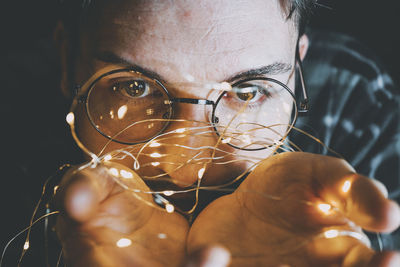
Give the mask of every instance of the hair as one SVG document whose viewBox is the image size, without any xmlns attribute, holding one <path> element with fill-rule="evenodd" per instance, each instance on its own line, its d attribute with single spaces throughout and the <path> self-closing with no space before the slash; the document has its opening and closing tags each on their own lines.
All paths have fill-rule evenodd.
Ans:
<svg viewBox="0 0 400 267">
<path fill-rule="evenodd" d="M 289 19 L 293 18 L 298 29 L 300 35 L 304 33 L 306 25 L 307 25 L 310 18 L 314 10 L 317 5 L 317 0 L 279 0 L 281 8 L 285 13 L 288 17 L 285 19 Z"/>
<path fill-rule="evenodd" d="M 314 10 L 317 5 L 317 0 L 278 0 L 283 12 L 285 13 L 287 20 L 294 19 L 295 24 L 297 27 L 300 35 L 304 33 L 307 24 Z M 60 15 L 66 27 L 70 31 L 76 31 L 78 28 L 80 22 L 79 18 L 84 20 L 86 12 L 95 0 L 60 0 Z"/>
</svg>

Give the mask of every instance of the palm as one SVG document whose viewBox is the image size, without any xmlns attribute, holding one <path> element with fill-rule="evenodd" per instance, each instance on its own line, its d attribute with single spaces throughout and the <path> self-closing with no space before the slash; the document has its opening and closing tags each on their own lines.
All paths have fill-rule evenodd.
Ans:
<svg viewBox="0 0 400 267">
<path fill-rule="evenodd" d="M 95 204 L 86 202 L 82 203 L 94 210 L 87 216 L 88 208 L 81 212 L 84 207 L 73 207 L 74 203 L 68 205 L 68 193 L 62 193 L 66 210 L 70 216 L 60 216 L 57 222 L 57 231 L 63 246 L 64 256 L 69 264 L 76 266 L 178 266 L 185 256 L 185 242 L 188 229 L 188 225 L 185 219 L 177 213 L 169 213 L 145 204 L 142 200 L 152 202 L 151 195 L 141 194 L 135 195 L 131 192 L 120 187 L 107 178 L 103 188 L 113 188 L 108 193 L 98 192 L 100 198 Z M 79 190 L 85 187 L 73 180 L 66 187 L 76 199 Z M 134 188 L 149 191 L 145 184 L 135 177 L 128 182 Z M 97 176 L 96 182 L 100 181 Z M 90 185 L 93 187 L 103 187 Z"/>
<path fill-rule="evenodd" d="M 346 222 L 346 216 L 340 212 L 334 212 L 326 216 L 313 203 L 334 199 L 325 188 L 333 185 L 339 180 L 330 178 L 321 182 L 320 178 L 315 176 L 321 168 L 318 158 L 308 160 L 308 167 L 303 164 L 307 161 L 300 158 L 309 156 L 293 153 L 292 155 L 280 157 L 264 162 L 253 172 L 246 179 L 233 194 L 218 199 L 209 205 L 199 216 L 190 230 L 188 242 L 189 251 L 208 243 L 219 243 L 227 247 L 232 253 L 233 266 L 278 266 L 285 264 L 292 266 L 335 266 L 343 262 L 353 267 L 354 261 L 362 261 L 359 256 L 363 254 L 369 254 L 370 250 L 358 240 L 348 237 L 330 239 L 322 238 L 321 234 L 329 227 L 344 229 L 354 231 L 361 231 L 350 227 Z M 344 177 L 351 174 L 351 170 L 347 167 L 339 167 L 344 163 L 333 158 L 330 163 L 332 169 L 339 172 L 338 177 Z M 357 211 L 351 219 L 362 223 L 365 218 L 357 218 Z M 295 168 L 299 164 L 303 168 Z"/>
</svg>

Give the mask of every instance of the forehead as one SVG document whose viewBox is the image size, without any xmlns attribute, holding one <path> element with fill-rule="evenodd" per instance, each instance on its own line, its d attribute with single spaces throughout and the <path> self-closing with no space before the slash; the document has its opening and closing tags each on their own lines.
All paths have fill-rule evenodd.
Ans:
<svg viewBox="0 0 400 267">
<path fill-rule="evenodd" d="M 199 80 L 221 80 L 234 73 L 271 64 L 275 62 L 292 63 L 297 35 L 293 21 L 287 21 L 277 1 L 256 0 L 252 1 L 220 0 L 189 1 L 185 0 L 171 0 L 157 1 L 153 0 L 137 1 L 119 0 L 96 4 L 89 18 L 88 31 L 85 32 L 84 39 L 93 53 L 110 52 L 131 62 L 151 69 L 172 81 L 176 81 L 188 76 L 195 77 Z"/>
</svg>

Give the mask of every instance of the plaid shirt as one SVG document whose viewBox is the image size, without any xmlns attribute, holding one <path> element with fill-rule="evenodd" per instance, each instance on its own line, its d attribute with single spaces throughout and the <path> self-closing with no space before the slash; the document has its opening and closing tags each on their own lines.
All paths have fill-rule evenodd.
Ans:
<svg viewBox="0 0 400 267">
<path fill-rule="evenodd" d="M 340 154 L 360 173 L 366 176 L 377 179 L 384 183 L 388 189 L 390 198 L 400 201 L 400 92 L 388 74 L 371 52 L 351 37 L 335 33 L 307 31 L 310 41 L 309 51 L 303 63 L 305 80 L 311 104 L 311 108 L 309 114 L 298 119 L 296 126 L 318 138 L 331 149 Z M 290 137 L 291 141 L 300 146 L 303 151 L 324 154 L 329 154 L 328 150 L 311 139 L 293 131 Z M 400 234 L 395 232 L 396 239 L 384 238 L 386 248 L 400 248 Z"/>
</svg>

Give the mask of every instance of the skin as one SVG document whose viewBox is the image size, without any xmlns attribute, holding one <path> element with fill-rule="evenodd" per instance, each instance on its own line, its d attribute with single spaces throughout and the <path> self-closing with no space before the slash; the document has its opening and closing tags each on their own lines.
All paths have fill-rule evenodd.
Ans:
<svg viewBox="0 0 400 267">
<path fill-rule="evenodd" d="M 213 266 L 225 266 L 230 261 L 226 249 L 211 246 L 218 243 L 229 250 L 232 266 L 276 266 L 284 263 L 293 266 L 366 266 L 373 261 L 374 266 L 395 264 L 400 258 L 394 253 L 376 253 L 354 238 L 318 239 L 318 234 L 329 226 L 361 232 L 361 228 L 347 225 L 348 219 L 367 230 L 388 232 L 397 228 L 400 222 L 400 211 L 397 204 L 385 198 L 381 186 L 358 174 L 343 160 L 304 153 L 285 153 L 265 160 L 252 172 L 233 194 L 218 199 L 205 208 L 191 226 L 182 215 L 175 212 L 171 214 L 144 203 L 139 197 L 151 203 L 152 198 L 141 193 L 132 198 L 132 193 L 121 188 L 110 176 L 103 165 L 82 171 L 70 171 L 65 176 L 56 197 L 56 203 L 62 212 L 58 219 L 57 228 L 67 262 L 74 266 L 179 266 L 183 264 L 190 266 L 204 266 L 207 262 Z M 215 92 L 188 85 L 187 74 L 191 75 L 197 83 L 203 84 L 212 81 L 222 82 L 241 72 L 278 62 L 294 66 L 295 49 L 298 38 L 296 27 L 292 20 L 286 20 L 278 2 L 272 1 L 208 1 L 182 1 L 171 4 L 167 1 L 114 1 L 112 6 L 97 4 L 80 34 L 79 55 L 74 66 L 75 72 L 74 82 L 82 84 L 100 69 L 109 66 L 118 67 L 127 62 L 147 68 L 161 76 L 171 94 L 181 97 L 214 99 L 218 96 Z M 95 154 L 108 141 L 89 124 L 82 104 L 75 111 L 78 134 L 83 143 Z M 234 178 L 248 167 L 247 162 L 229 165 L 210 166 L 203 179 L 205 184 L 220 184 Z M 190 185 L 197 181 L 198 166 L 188 165 L 178 171 L 172 172 L 169 177 L 176 184 Z M 62 89 L 68 88 L 68 41 L 61 25 L 56 35 L 60 41 L 60 52 L 63 69 Z M 207 113 L 192 105 L 178 106 L 178 118 L 207 121 Z M 322 201 L 336 206 L 338 212 L 326 218 L 309 206 L 301 204 L 307 201 Z M 198 146 L 215 144 L 217 136 L 204 138 L 187 137 L 180 141 L 182 145 Z M 178 162 L 185 160 L 175 156 L 187 151 L 176 147 L 167 147 L 161 152 L 169 154 L 167 161 Z M 268 76 L 284 82 L 293 89 L 294 76 L 289 71 Z M 337 189 L 350 176 L 354 182 L 349 193 L 344 195 Z M 138 172 L 130 182 L 132 187 L 148 190 Z M 122 249 L 114 245 L 122 237 L 133 240 L 133 245 Z M 133 162 L 128 160 L 109 164 L 128 171 Z M 305 57 L 308 43 L 305 35 L 300 40 L 300 57 Z M 288 198 L 282 202 L 247 192 L 255 192 Z M 260 152 L 240 152 L 267 158 L 272 151 L 266 150 Z M 178 122 L 170 125 L 168 131 L 189 126 Z M 312 240 L 299 249 L 291 249 L 302 240 Z M 111 151 L 123 146 L 112 142 L 105 151 Z M 122 60 L 117 61 L 103 55 L 111 53 Z M 167 164 L 158 167 L 166 172 L 171 170 Z M 167 239 L 160 238 L 157 233 L 166 233 Z M 186 86 L 175 86 L 185 81 Z M 282 256 L 282 251 L 290 251 Z"/>
</svg>

